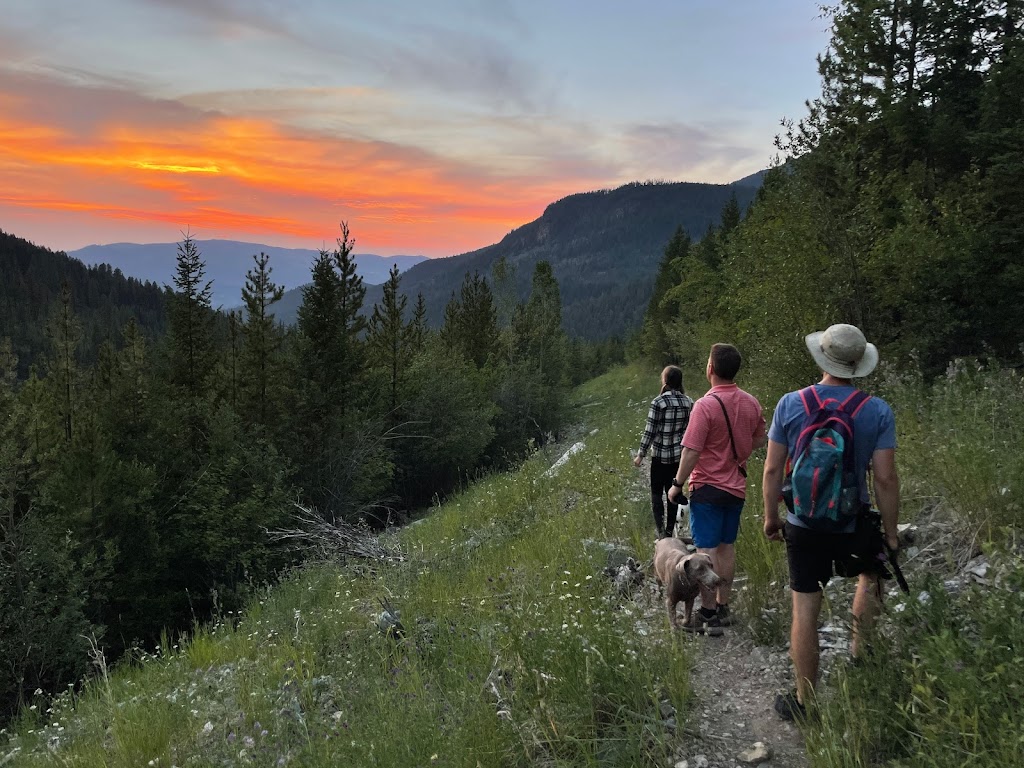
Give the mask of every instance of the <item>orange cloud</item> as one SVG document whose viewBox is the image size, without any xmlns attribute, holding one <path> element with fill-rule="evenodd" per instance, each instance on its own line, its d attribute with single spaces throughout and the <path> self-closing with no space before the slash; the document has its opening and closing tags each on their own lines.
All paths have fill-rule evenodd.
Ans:
<svg viewBox="0 0 1024 768">
<path fill-rule="evenodd" d="M 259 237 L 275 242 L 308 246 L 333 237 L 339 220 L 348 220 L 363 250 L 447 255 L 492 244 L 511 229 L 536 217 L 551 200 L 586 187 L 588 180 L 502 178 L 484 166 L 449 159 L 417 148 L 298 129 L 264 119 L 210 112 L 114 89 L 88 89 L 50 82 L 50 94 L 36 80 L 34 87 L 0 93 L 0 200 L 0 217 L 6 210 L 31 211 L 37 220 L 48 219 L 59 232 L 63 213 L 97 217 L 113 223 L 126 220 L 188 226 L 205 237 Z M 65 106 L 39 100 L 62 97 L 71 103 Z M 78 101 L 89 109 L 75 112 Z"/>
</svg>

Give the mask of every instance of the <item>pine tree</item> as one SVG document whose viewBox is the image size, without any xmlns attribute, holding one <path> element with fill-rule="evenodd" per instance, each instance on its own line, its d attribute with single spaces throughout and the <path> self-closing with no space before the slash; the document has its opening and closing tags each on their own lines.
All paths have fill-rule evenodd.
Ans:
<svg viewBox="0 0 1024 768">
<path fill-rule="evenodd" d="M 366 291 L 352 252 L 355 245 L 346 222 L 341 222 L 342 235 L 337 241 L 333 256 L 339 279 L 339 325 L 338 329 L 340 344 L 342 383 L 341 417 L 345 421 L 348 407 L 356 387 L 356 383 L 362 372 L 364 351 L 361 337 L 366 328 L 366 319 L 361 313 Z"/>
<path fill-rule="evenodd" d="M 497 349 L 499 335 L 496 309 L 491 291 L 486 279 L 477 273 L 465 275 L 458 298 L 453 295 L 445 310 L 445 319 L 441 334 L 449 348 L 462 354 L 478 368 L 482 368 Z"/>
<path fill-rule="evenodd" d="M 206 394 L 213 362 L 212 307 L 212 283 L 205 280 L 205 263 L 193 238 L 187 233 L 177 249 L 175 276 L 173 280 L 176 289 L 170 298 L 169 309 L 171 349 L 171 380 L 173 385 L 191 401 L 198 401 Z"/>
<path fill-rule="evenodd" d="M 244 336 L 244 377 L 248 403 L 255 416 L 255 422 L 266 428 L 275 412 L 275 408 L 272 402 L 274 383 L 277 377 L 282 336 L 271 313 L 271 306 L 282 298 L 285 289 L 272 282 L 268 255 L 262 253 L 253 256 L 255 265 L 247 274 L 242 296 L 245 307 Z"/>
<path fill-rule="evenodd" d="M 677 267 L 689 253 L 692 240 L 680 226 L 667 245 L 656 275 L 653 292 L 646 311 L 641 336 L 641 347 L 646 357 L 658 365 L 663 366 L 676 361 L 676 356 L 670 348 L 667 332 L 667 325 L 676 318 L 680 308 L 680 299 L 669 298 L 668 294 L 679 278 Z"/>
<path fill-rule="evenodd" d="M 339 376 L 341 354 L 338 342 L 340 285 L 331 253 L 322 249 L 313 264 L 311 283 L 302 289 L 302 302 L 298 310 L 298 350 L 300 371 L 302 412 L 298 427 L 310 433 L 309 455 L 296 462 L 298 466 L 311 466 L 324 458 L 338 431 L 337 417 L 338 401 L 341 394 L 341 382 Z"/>
<path fill-rule="evenodd" d="M 242 322 L 239 312 L 233 310 L 228 313 L 228 332 L 229 340 L 227 368 L 227 373 L 229 380 L 229 402 L 233 411 L 238 412 L 239 408 L 238 392 L 239 388 L 239 361 L 241 352 Z"/>
<path fill-rule="evenodd" d="M 313 282 L 303 291 L 303 302 L 299 310 L 299 360 L 303 377 L 302 420 L 295 431 L 307 433 L 306 455 L 294 458 L 296 465 L 303 468 L 304 485 L 318 504 L 341 503 L 362 469 L 355 455 L 360 437 L 365 431 L 354 408 L 358 384 L 364 373 L 364 343 L 360 337 L 367 324 L 360 313 L 365 291 L 351 252 L 354 244 L 344 223 L 334 252 L 322 251 L 313 265 Z"/>
<path fill-rule="evenodd" d="M 399 294 L 399 270 L 395 264 L 389 272 L 389 279 L 383 286 L 383 295 L 380 303 L 374 306 L 369 325 L 367 343 L 372 364 L 385 369 L 389 375 L 390 393 L 389 409 L 392 414 L 396 411 L 398 403 L 398 383 L 401 372 L 409 365 L 411 329 L 404 321 L 404 313 L 407 302 L 406 296 Z"/>
<path fill-rule="evenodd" d="M 82 336 L 81 326 L 73 311 L 70 285 L 66 280 L 62 285 L 59 302 L 50 320 L 48 334 L 51 346 L 52 359 L 50 364 L 51 382 L 57 391 L 56 397 L 59 407 L 64 433 L 65 442 L 70 444 L 73 438 L 73 422 L 76 405 L 76 388 L 78 375 L 77 352 Z"/>
<path fill-rule="evenodd" d="M 536 264 L 533 276 L 531 294 L 526 306 L 529 331 L 528 348 L 531 359 L 536 363 L 546 382 L 552 387 L 562 387 L 564 382 L 566 359 L 566 336 L 562 329 L 561 302 L 559 286 L 549 262 L 541 261 Z"/>
<path fill-rule="evenodd" d="M 422 292 L 418 292 L 416 303 L 413 310 L 413 316 L 410 324 L 409 333 L 409 339 L 411 348 L 414 354 L 417 354 L 423 350 L 430 331 L 427 326 L 427 314 L 425 300 Z"/>
</svg>

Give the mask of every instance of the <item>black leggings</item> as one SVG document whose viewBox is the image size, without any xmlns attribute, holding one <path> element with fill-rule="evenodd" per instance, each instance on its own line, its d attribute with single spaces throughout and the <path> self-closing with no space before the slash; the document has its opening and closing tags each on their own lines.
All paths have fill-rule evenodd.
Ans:
<svg viewBox="0 0 1024 768">
<path fill-rule="evenodd" d="M 650 479 L 653 516 L 659 537 L 670 537 L 673 533 L 678 509 L 678 505 L 671 503 L 667 503 L 667 516 L 666 512 L 667 492 L 671 488 L 679 466 L 679 461 L 664 463 L 652 458 L 651 465 Z"/>
</svg>

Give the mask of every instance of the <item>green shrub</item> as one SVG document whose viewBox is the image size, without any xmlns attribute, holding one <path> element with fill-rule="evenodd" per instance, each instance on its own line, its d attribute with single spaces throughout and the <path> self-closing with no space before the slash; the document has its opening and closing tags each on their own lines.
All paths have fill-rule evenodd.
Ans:
<svg viewBox="0 0 1024 768">
<path fill-rule="evenodd" d="M 1024 743 L 1019 726 L 1024 712 L 1024 566 L 1014 557 L 997 559 L 993 569 L 1002 573 L 999 589 L 972 587 L 957 595 L 949 594 L 937 578 L 928 578 L 921 591 L 897 604 L 888 619 L 891 636 L 875 638 L 875 652 L 863 667 L 841 669 L 831 689 L 822 696 L 821 722 L 807 731 L 809 753 L 814 766 L 831 768 L 884 764 L 898 766 L 1016 766 Z"/>
</svg>

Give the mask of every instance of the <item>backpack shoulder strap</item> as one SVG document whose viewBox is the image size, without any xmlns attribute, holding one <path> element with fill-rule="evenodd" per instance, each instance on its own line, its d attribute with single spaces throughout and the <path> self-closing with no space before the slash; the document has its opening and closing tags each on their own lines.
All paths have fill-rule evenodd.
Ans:
<svg viewBox="0 0 1024 768">
<path fill-rule="evenodd" d="M 817 408 L 822 408 L 821 400 L 813 386 L 810 386 L 798 391 L 798 394 L 802 403 L 806 414 L 811 414 Z M 813 398 L 814 406 L 811 405 Z"/>
<path fill-rule="evenodd" d="M 852 418 L 855 417 L 871 397 L 871 396 L 859 389 L 853 392 L 847 399 L 842 402 L 840 408 Z"/>
</svg>

